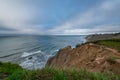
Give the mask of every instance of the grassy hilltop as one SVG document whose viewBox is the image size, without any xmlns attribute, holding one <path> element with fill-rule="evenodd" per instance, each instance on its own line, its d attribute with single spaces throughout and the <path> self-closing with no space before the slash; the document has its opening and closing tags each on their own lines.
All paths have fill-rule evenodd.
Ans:
<svg viewBox="0 0 120 80">
<path fill-rule="evenodd" d="M 93 43 L 106 46 L 112 48 L 116 49 L 116 50 L 120 51 L 120 39 L 107 39 L 109 40 L 104 40 L 94 41 Z"/>
</svg>

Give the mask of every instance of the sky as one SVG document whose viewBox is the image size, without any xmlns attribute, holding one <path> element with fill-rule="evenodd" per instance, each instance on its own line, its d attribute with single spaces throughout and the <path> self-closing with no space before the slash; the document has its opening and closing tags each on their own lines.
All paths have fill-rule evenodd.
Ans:
<svg viewBox="0 0 120 80">
<path fill-rule="evenodd" d="M 16 34 L 43 35 L 83 35 L 97 33 L 107 33 L 120 32 L 120 0 L 0 0 L 0 34 Z"/>
</svg>

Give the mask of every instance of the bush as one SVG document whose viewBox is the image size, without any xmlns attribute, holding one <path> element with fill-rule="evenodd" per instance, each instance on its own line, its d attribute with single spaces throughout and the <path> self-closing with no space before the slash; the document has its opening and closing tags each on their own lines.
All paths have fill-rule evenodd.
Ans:
<svg viewBox="0 0 120 80">
<path fill-rule="evenodd" d="M 77 44 L 76 47 L 76 48 L 81 46 L 81 44 Z"/>
</svg>

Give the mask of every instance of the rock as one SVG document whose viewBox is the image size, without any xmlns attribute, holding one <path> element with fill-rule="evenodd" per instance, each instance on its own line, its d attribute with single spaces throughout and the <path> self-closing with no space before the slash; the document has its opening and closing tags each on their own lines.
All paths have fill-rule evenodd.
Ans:
<svg viewBox="0 0 120 80">
<path fill-rule="evenodd" d="M 71 46 L 67 46 L 67 47 L 60 49 L 56 55 L 50 58 L 47 62 L 46 66 L 52 67 L 56 67 L 60 68 L 66 63 L 69 61 L 69 54 L 67 53 L 70 53 L 72 49 Z M 56 62 L 58 63 L 60 64 L 56 64 Z M 63 63 L 64 63 L 64 64 L 63 65 Z"/>
<path fill-rule="evenodd" d="M 66 68 L 70 69 L 68 68 L 74 68 L 78 69 L 85 68 L 91 71 L 97 71 L 101 72 L 108 71 L 112 68 L 112 72 L 114 70 L 120 73 L 120 61 L 119 62 L 118 58 L 120 59 L 120 53 L 112 49 L 106 48 L 106 47 L 95 44 L 87 43 L 75 48 L 70 48 L 72 47 L 68 46 L 59 50 L 57 54 L 49 59 L 46 64 L 46 66 L 53 68 L 63 69 Z M 113 64 L 111 64 L 106 60 L 110 57 L 112 57 L 110 56 L 117 57 L 117 63 Z M 116 66 L 117 64 L 117 68 Z"/>
<path fill-rule="evenodd" d="M 32 57 L 27 58 L 30 59 L 32 59 Z"/>
</svg>

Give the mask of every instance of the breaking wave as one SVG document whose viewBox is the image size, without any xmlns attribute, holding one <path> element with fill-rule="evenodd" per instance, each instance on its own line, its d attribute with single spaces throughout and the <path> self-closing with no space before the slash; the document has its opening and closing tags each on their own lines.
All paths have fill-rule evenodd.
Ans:
<svg viewBox="0 0 120 80">
<path fill-rule="evenodd" d="M 33 52 L 27 53 L 29 52 L 24 52 L 22 56 L 21 55 L 22 59 L 24 56 L 25 60 L 21 63 L 20 62 L 20 66 L 26 69 L 33 70 L 31 69 L 36 69 L 45 67 L 45 65 L 49 57 L 53 56 L 53 54 L 52 54 L 50 55 L 49 53 L 49 55 L 44 53 L 45 52 L 39 51 L 35 51 L 37 52 Z M 55 51 L 52 53 L 54 53 L 59 50 L 54 50 Z"/>
</svg>

